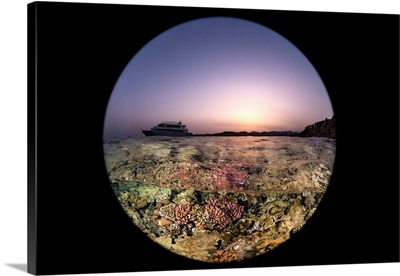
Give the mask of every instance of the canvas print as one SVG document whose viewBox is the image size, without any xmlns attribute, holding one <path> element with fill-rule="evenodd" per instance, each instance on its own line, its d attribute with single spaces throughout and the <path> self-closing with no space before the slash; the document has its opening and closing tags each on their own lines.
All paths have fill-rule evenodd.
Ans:
<svg viewBox="0 0 400 276">
<path fill-rule="evenodd" d="M 28 272 L 39 275 L 157 271 L 399 262 L 399 15 L 164 6 L 46 2 L 28 4 Z"/>
<path fill-rule="evenodd" d="M 334 163 L 336 143 L 335 128 L 332 106 L 324 84 L 310 61 L 286 38 L 270 29 L 254 22 L 232 17 L 208 17 L 186 22 L 165 31 L 145 45 L 129 62 L 114 87 L 106 112 L 104 128 L 104 152 L 106 165 L 111 184 L 124 210 L 134 224 L 152 240 L 165 248 L 185 257 L 207 262 L 225 262 L 238 261 L 265 253 L 288 239 L 304 225 L 316 209 L 328 186 Z"/>
</svg>

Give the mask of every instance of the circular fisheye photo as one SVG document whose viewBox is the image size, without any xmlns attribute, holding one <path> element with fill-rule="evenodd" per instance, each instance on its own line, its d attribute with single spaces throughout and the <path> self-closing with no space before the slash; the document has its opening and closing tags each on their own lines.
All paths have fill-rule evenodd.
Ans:
<svg viewBox="0 0 400 276">
<path fill-rule="evenodd" d="M 258 23 L 232 17 L 208 17 L 182 23 L 160 34 L 145 45 L 130 61 L 121 74 L 112 92 L 106 111 L 103 136 L 104 158 L 108 175 L 114 192 L 127 216 L 150 239 L 171 252 L 194 260 L 217 263 L 236 262 L 264 254 L 288 240 L 299 231 L 312 216 L 328 188 L 334 164 L 336 148 L 336 134 L 334 113 L 328 93 L 317 71 L 301 51 L 282 35 Z"/>
</svg>

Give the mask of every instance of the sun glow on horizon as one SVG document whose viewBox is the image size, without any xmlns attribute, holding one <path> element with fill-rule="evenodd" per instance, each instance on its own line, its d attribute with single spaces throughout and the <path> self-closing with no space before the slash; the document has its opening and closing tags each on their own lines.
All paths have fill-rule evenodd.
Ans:
<svg viewBox="0 0 400 276">
<path fill-rule="evenodd" d="M 232 119 L 238 126 L 240 128 L 244 131 L 256 131 L 260 129 L 265 123 L 267 120 L 266 116 L 257 109 L 254 108 L 250 106 L 242 106 L 244 107 L 239 107 L 234 111 L 232 115 Z"/>
</svg>

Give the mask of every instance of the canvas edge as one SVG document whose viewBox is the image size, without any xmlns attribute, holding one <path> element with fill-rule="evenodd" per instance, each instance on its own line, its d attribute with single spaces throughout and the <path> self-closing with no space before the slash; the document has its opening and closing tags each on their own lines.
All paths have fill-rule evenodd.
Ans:
<svg viewBox="0 0 400 276">
<path fill-rule="evenodd" d="M 28 202 L 27 232 L 28 238 L 27 249 L 27 272 L 31 274 L 37 274 L 37 123 L 36 125 L 37 119 L 37 101 L 37 72 L 36 68 L 37 62 L 37 42 L 36 38 L 37 32 L 37 2 L 33 2 L 27 4 L 27 56 L 27 96 L 28 100 L 27 105 L 27 117 L 28 127 L 27 131 L 28 135 L 28 175 L 28 188 L 27 198 Z"/>
</svg>

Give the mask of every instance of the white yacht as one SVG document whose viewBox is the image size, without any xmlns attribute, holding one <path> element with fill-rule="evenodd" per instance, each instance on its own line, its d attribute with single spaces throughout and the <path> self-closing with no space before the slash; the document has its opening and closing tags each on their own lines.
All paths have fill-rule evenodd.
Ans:
<svg viewBox="0 0 400 276">
<path fill-rule="evenodd" d="M 186 126 L 180 121 L 177 122 L 173 121 L 164 121 L 148 130 L 142 130 L 145 136 L 192 136 L 193 134 L 189 132 Z"/>
</svg>

